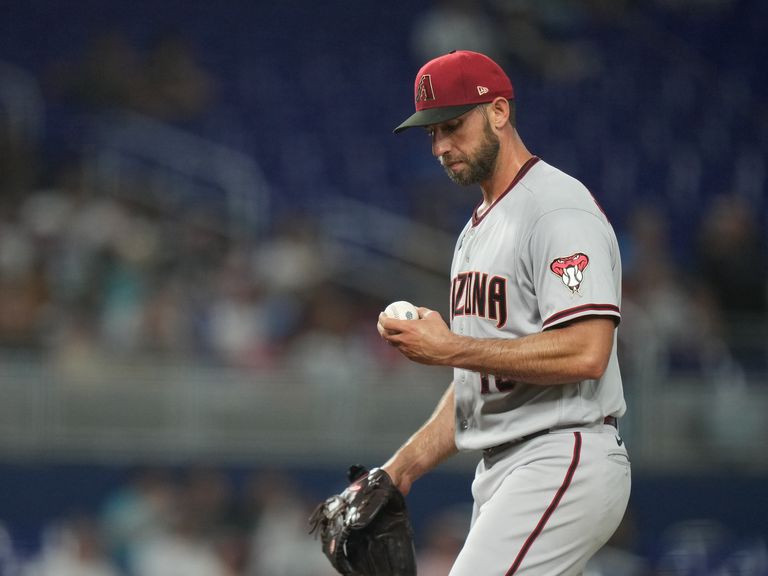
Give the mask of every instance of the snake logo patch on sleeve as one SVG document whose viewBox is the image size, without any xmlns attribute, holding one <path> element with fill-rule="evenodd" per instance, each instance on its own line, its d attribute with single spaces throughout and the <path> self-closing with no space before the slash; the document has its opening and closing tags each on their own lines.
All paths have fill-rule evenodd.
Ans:
<svg viewBox="0 0 768 576">
<path fill-rule="evenodd" d="M 572 293 L 577 293 L 583 280 L 583 272 L 589 264 L 589 259 L 587 255 L 582 253 L 576 253 L 570 256 L 553 260 L 550 265 L 550 269 L 556 276 L 560 277 L 565 286 L 569 288 Z"/>
</svg>

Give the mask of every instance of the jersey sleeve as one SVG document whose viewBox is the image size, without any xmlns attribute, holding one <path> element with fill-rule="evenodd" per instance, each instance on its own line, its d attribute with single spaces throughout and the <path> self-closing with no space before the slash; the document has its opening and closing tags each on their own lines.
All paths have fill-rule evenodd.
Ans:
<svg viewBox="0 0 768 576">
<path fill-rule="evenodd" d="M 610 225 L 595 214 L 580 209 L 559 209 L 542 216 L 534 225 L 529 244 L 529 265 L 544 330 L 581 317 L 599 315 L 620 320 L 620 266 L 617 246 Z"/>
</svg>

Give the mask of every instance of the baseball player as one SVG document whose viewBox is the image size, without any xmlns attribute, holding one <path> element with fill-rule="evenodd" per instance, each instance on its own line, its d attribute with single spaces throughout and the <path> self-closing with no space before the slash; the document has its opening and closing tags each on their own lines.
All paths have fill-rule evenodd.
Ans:
<svg viewBox="0 0 768 576">
<path fill-rule="evenodd" d="M 381 336 L 412 361 L 454 367 L 454 378 L 431 417 L 383 466 L 403 493 L 408 493 L 413 482 L 459 450 L 481 450 L 472 489 L 474 507 L 468 536 L 450 576 L 559 576 L 580 574 L 589 558 L 608 540 L 622 519 L 630 493 L 630 462 L 617 423 L 626 410 L 616 350 L 616 334 L 620 316 L 621 263 L 614 230 L 591 194 L 581 183 L 528 152 L 516 129 L 512 83 L 493 60 L 476 52 L 455 51 L 424 64 L 415 80 L 415 113 L 396 128 L 395 132 L 422 126 L 431 142 L 432 152 L 454 183 L 480 186 L 483 197 L 457 240 L 451 269 L 450 328 L 438 312 L 419 307 L 419 320 L 397 320 L 381 314 L 378 326 Z"/>
</svg>

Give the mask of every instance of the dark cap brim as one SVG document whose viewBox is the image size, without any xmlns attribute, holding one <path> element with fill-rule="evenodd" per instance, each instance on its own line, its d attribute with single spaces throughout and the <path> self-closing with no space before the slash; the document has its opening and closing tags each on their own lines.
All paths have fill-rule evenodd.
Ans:
<svg viewBox="0 0 768 576">
<path fill-rule="evenodd" d="M 455 118 L 478 106 L 478 104 L 470 104 L 428 109 L 416 112 L 393 130 L 395 134 L 399 133 L 409 128 L 416 127 L 422 127 L 441 123 Z"/>
</svg>

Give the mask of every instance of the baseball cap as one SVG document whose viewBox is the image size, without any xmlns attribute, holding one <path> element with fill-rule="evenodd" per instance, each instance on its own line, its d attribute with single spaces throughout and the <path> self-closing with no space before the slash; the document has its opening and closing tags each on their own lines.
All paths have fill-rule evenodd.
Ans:
<svg viewBox="0 0 768 576">
<path fill-rule="evenodd" d="M 393 130 L 396 134 L 408 128 L 439 123 L 458 117 L 480 104 L 491 102 L 497 97 L 514 98 L 514 91 L 511 81 L 499 65 L 487 56 L 476 52 L 461 50 L 456 50 L 427 62 L 419 71 L 414 82 L 415 107 L 417 111 Z"/>
</svg>

